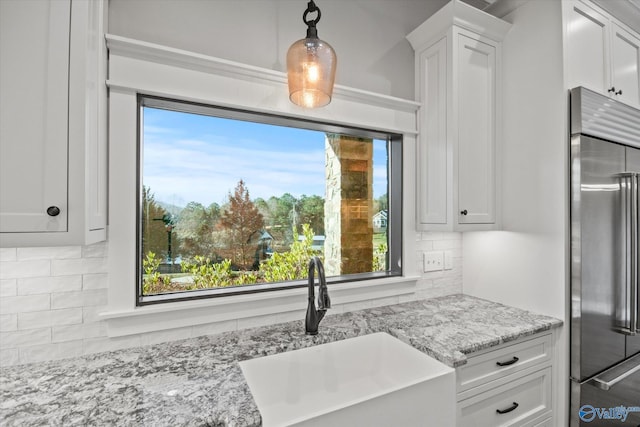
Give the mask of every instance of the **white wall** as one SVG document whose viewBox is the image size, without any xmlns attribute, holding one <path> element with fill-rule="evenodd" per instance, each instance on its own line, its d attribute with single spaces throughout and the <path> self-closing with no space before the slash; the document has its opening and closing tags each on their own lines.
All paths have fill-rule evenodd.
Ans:
<svg viewBox="0 0 640 427">
<path fill-rule="evenodd" d="M 465 233 L 463 237 L 463 289 L 465 293 L 545 314 L 564 320 L 565 325 L 559 332 L 553 387 L 557 413 L 556 425 L 565 425 L 568 397 L 568 251 L 568 157 L 569 149 L 567 120 L 568 116 L 568 94 L 564 87 L 563 62 L 563 32 L 561 2 L 530 0 L 503 18 L 514 24 L 504 41 L 504 133 L 502 155 L 503 181 L 503 221 L 504 231 Z"/>
<path fill-rule="evenodd" d="M 502 165 L 503 231 L 464 233 L 464 289 L 467 293 L 561 318 L 565 316 L 566 243 L 568 220 L 568 141 L 566 123 L 568 115 L 567 93 L 564 88 L 563 72 L 561 2 L 529 1 L 504 18 L 514 24 L 504 42 L 504 103 Z"/>
<path fill-rule="evenodd" d="M 307 0 L 109 0 L 109 33 L 195 52 L 279 71 L 286 71 L 286 53 L 290 45 L 297 40 L 305 37 L 306 26 L 301 19 L 307 5 Z M 448 0 L 319 0 L 315 3 L 321 10 L 322 15 L 317 27 L 319 37 L 329 43 L 336 50 L 338 61 L 336 84 L 408 99 L 414 99 L 414 60 L 413 51 L 405 36 L 445 4 Z"/>
</svg>

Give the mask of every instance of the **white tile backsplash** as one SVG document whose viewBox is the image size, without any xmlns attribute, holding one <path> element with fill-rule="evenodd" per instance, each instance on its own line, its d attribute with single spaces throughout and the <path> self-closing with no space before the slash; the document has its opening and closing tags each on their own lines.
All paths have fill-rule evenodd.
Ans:
<svg viewBox="0 0 640 427">
<path fill-rule="evenodd" d="M 0 297 L 13 296 L 17 296 L 17 279 L 2 279 L 0 282 Z"/>
<path fill-rule="evenodd" d="M 19 331 L 21 330 L 10 332 L 4 332 L 0 333 L 0 341 L 2 349 L 20 347 L 26 347 L 26 346 L 43 344 L 51 342 L 51 328 L 39 328 Z"/>
<path fill-rule="evenodd" d="M 4 262 L 15 261 L 17 260 L 17 249 L 15 248 L 0 248 L 0 262 Z"/>
<path fill-rule="evenodd" d="M 42 295 L 22 296 L 12 296 L 0 298 L 0 313 L 5 314 L 20 313 L 49 310 L 50 308 L 50 294 L 40 294 Z"/>
<path fill-rule="evenodd" d="M 98 274 L 87 274 L 83 275 L 82 284 L 82 289 L 86 290 L 99 289 L 108 289 L 108 277 L 107 273 L 100 273 Z"/>
<path fill-rule="evenodd" d="M 24 248 L 17 248 L 17 260 L 21 261 L 40 260 L 65 259 L 80 258 L 82 254 L 80 246 L 71 246 L 67 247 L 46 247 Z"/>
<path fill-rule="evenodd" d="M 51 260 L 37 260 L 35 261 L 2 261 L 0 271 L 0 279 L 15 279 L 31 277 L 48 277 L 51 273 Z"/>
<path fill-rule="evenodd" d="M 17 314 L 0 314 L 0 332 L 4 332 L 17 331 Z M 0 347 L 2 344 L 0 341 Z"/>
<path fill-rule="evenodd" d="M 58 309 L 38 312 L 20 313 L 18 315 L 18 329 L 22 330 L 34 328 L 49 327 L 63 325 L 81 324 L 83 320 L 83 308 L 78 308 Z"/>
<path fill-rule="evenodd" d="M 82 289 L 82 275 L 69 275 L 71 276 L 47 277 L 41 277 L 18 279 L 17 287 L 18 289 L 18 295 L 51 294 L 59 292 L 78 291 Z"/>
<path fill-rule="evenodd" d="M 54 260 L 51 261 L 51 276 L 62 276 L 79 274 L 102 273 L 107 273 L 107 257 L 102 257 L 100 258 L 86 258 L 76 259 Z"/>
<path fill-rule="evenodd" d="M 106 310 L 108 301 L 108 275 L 107 242 L 88 246 L 37 248 L 0 248 L 0 366 L 39 362 L 151 344 L 300 319 L 304 319 L 304 310 L 250 317 L 121 337 L 108 337 L 107 325 L 98 315 Z M 422 273 L 414 293 L 336 305 L 333 314 L 462 292 L 462 239 L 460 233 L 433 232 L 416 232 L 417 272 L 422 271 L 422 253 L 433 250 L 452 250 L 454 269 L 432 273 Z"/>
</svg>

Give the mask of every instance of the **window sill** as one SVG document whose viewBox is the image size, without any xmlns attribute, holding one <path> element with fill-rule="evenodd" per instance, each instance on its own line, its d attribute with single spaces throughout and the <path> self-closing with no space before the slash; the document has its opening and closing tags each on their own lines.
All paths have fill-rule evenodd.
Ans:
<svg viewBox="0 0 640 427">
<path fill-rule="evenodd" d="M 98 316 L 107 323 L 109 336 L 114 337 L 201 325 L 209 323 L 222 322 L 305 310 L 307 302 L 307 288 L 297 288 L 275 292 L 239 295 L 222 298 L 214 298 L 137 307 L 130 310 L 112 311 L 103 312 Z M 330 286 L 329 290 L 333 307 L 339 309 L 341 305 L 375 299 L 392 297 L 414 293 L 418 277 L 399 277 L 335 284 Z"/>
</svg>

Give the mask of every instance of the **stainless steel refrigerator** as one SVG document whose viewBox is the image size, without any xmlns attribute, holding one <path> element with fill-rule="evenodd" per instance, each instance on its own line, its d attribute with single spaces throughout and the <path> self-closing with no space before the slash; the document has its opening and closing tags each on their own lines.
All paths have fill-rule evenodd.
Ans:
<svg viewBox="0 0 640 427">
<path fill-rule="evenodd" d="M 570 426 L 640 426 L 640 338 L 638 282 L 639 249 L 638 192 L 640 169 L 640 110 L 580 87 L 571 90 L 571 307 Z"/>
</svg>

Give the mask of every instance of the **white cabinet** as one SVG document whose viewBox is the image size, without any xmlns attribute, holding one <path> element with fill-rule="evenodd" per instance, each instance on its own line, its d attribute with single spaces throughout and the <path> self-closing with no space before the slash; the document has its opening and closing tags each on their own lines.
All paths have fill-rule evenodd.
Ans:
<svg viewBox="0 0 640 427">
<path fill-rule="evenodd" d="M 628 30 L 614 18 L 593 5 L 575 0 L 565 4 L 566 45 L 567 51 L 568 84 L 570 88 L 583 86 L 637 107 L 640 106 L 640 40 L 636 34 Z"/>
<path fill-rule="evenodd" d="M 511 26 L 507 23 L 456 0 L 454 0 L 407 36 L 416 53 L 416 98 L 423 104 L 419 113 L 419 123 L 417 203 L 417 228 L 424 230 L 484 230 L 499 228 L 499 193 L 497 189 L 499 182 L 497 155 L 499 147 L 501 107 L 500 82 L 501 40 Z"/>
<path fill-rule="evenodd" d="M 4 247 L 25 246 L 44 246 L 92 243 L 106 238 L 106 88 L 105 84 L 106 54 L 103 32 L 105 11 L 104 1 L 64 0 L 2 0 L 0 4 L 0 123 L 0 245 Z"/>
<path fill-rule="evenodd" d="M 553 413 L 552 395 L 553 355 L 553 336 L 549 332 L 535 336 L 528 337 L 475 354 L 469 357 L 468 363 L 458 368 L 456 372 L 457 384 L 457 427 L 473 426 L 478 427 L 550 425 Z"/>
</svg>

